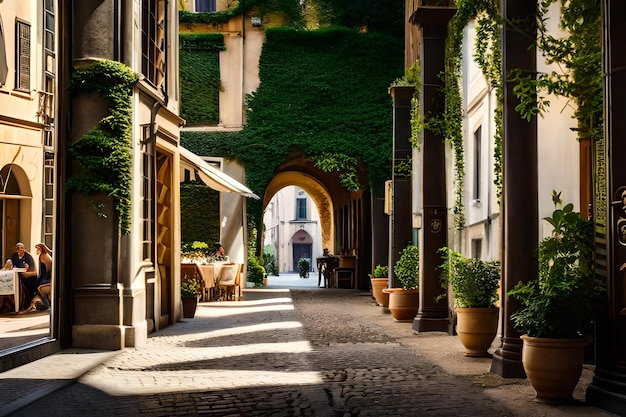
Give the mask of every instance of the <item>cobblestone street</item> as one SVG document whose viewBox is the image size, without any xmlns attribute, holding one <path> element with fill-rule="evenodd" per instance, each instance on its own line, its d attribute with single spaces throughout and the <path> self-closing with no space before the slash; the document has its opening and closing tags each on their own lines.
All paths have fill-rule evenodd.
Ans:
<svg viewBox="0 0 626 417">
<path fill-rule="evenodd" d="M 166 416 L 189 415 L 236 416 L 607 416 L 611 414 L 578 402 L 564 407 L 534 403 L 532 389 L 525 380 L 504 380 L 488 372 L 491 360 L 465 358 L 456 337 L 435 333 L 411 334 L 411 323 L 397 323 L 377 305 L 368 292 L 311 288 L 287 289 L 246 290 L 243 302 L 200 303 L 195 318 L 187 319 L 152 335 L 145 347 L 125 350 L 85 374 L 77 381 L 12 414 L 16 416 Z M 583 399 L 585 378 L 589 378 L 590 370 L 586 369 L 575 396 Z"/>
</svg>

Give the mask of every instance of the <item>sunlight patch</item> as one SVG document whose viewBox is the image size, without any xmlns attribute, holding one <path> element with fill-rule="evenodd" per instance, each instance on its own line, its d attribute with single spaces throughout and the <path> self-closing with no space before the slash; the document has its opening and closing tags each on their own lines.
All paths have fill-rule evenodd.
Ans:
<svg viewBox="0 0 626 417">
<path fill-rule="evenodd" d="M 140 371 L 124 372 L 125 384 L 119 384 L 119 378 L 104 378 L 95 376 L 92 378 L 88 375 L 80 379 L 81 383 L 115 396 L 162 393 L 178 393 L 182 391 L 208 391 L 246 389 L 257 387 L 272 387 L 306 385 L 319 385 L 324 383 L 320 372 L 308 371 L 300 372 L 236 370 L 220 370 L 183 371 L 165 375 L 160 372 L 150 372 Z"/>
</svg>

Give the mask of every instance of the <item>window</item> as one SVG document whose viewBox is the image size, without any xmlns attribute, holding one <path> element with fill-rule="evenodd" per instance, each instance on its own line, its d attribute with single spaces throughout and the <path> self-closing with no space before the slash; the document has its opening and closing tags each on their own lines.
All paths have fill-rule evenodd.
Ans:
<svg viewBox="0 0 626 417">
<path fill-rule="evenodd" d="M 16 56 L 17 60 L 16 65 L 17 70 L 16 73 L 16 89 L 30 91 L 30 38 L 31 29 L 29 24 L 21 21 L 17 21 L 16 26 L 16 35 L 17 43 L 16 48 L 17 52 Z"/>
<path fill-rule="evenodd" d="M 0 86 L 2 86 L 6 83 L 6 79 L 8 74 L 8 66 L 6 54 L 5 34 L 2 19 L 0 15 Z"/>
<path fill-rule="evenodd" d="M 297 198 L 296 201 L 296 220 L 307 220 L 307 199 L 305 198 Z"/>
<path fill-rule="evenodd" d="M 43 213 L 43 235 L 44 243 L 49 247 L 54 247 L 54 165 L 54 154 L 50 152 L 45 152 L 44 167 L 44 190 Z"/>
<path fill-rule="evenodd" d="M 481 259 L 482 253 L 482 239 L 472 239 L 471 242 L 471 254 L 472 258 L 477 259 Z"/>
<path fill-rule="evenodd" d="M 142 174 L 141 178 L 142 184 L 142 203 L 141 210 L 142 214 L 141 225 L 142 253 L 142 259 L 148 261 L 153 261 L 153 240 L 154 220 L 155 216 L 154 199 L 154 183 L 153 179 L 154 173 L 154 161 L 153 154 L 154 144 L 150 139 L 150 126 L 143 126 L 143 139 L 144 145 L 142 151 Z"/>
<path fill-rule="evenodd" d="M 482 157 L 481 152 L 482 152 L 481 148 L 482 140 L 481 127 L 478 127 L 474 134 L 474 171 L 473 194 L 473 199 L 479 201 L 481 193 L 481 159 Z"/>
<path fill-rule="evenodd" d="M 195 11 L 198 12 L 216 12 L 216 0 L 195 0 Z"/>
<path fill-rule="evenodd" d="M 165 87 L 164 85 L 166 65 L 165 59 L 166 53 L 165 47 L 166 43 L 165 38 L 165 0 L 142 0 L 142 72 L 148 81 L 152 83 L 157 89 L 163 91 Z"/>
<path fill-rule="evenodd" d="M 52 0 L 45 0 L 44 21 L 44 50 L 45 56 L 44 55 L 45 71 L 50 74 L 55 74 L 55 23 L 54 6 Z"/>
</svg>

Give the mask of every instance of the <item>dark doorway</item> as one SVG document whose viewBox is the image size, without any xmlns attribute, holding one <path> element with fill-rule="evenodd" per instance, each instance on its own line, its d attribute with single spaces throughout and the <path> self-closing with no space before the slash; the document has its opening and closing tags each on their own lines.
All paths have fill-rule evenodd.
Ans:
<svg viewBox="0 0 626 417">
<path fill-rule="evenodd" d="M 293 243 L 293 271 L 299 271 L 298 260 L 301 258 L 305 258 L 309 259 L 309 271 L 312 271 L 312 243 L 299 244 Z"/>
</svg>

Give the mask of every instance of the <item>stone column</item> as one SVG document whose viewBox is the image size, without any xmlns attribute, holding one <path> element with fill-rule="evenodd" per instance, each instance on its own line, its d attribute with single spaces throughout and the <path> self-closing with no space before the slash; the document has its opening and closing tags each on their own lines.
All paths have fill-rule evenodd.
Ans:
<svg viewBox="0 0 626 417">
<path fill-rule="evenodd" d="M 69 264 L 73 295 L 72 341 L 74 347 L 110 349 L 121 349 L 124 345 L 122 290 L 118 285 L 121 268 L 125 265 L 120 260 L 120 244 L 117 212 L 113 210 L 114 200 L 105 195 L 94 195 L 86 196 L 78 192 L 72 192 L 70 200 L 69 247 L 71 252 L 65 254 L 70 260 Z M 119 11 L 117 2 L 113 0 L 81 0 L 73 2 L 72 65 L 76 68 L 84 68 L 97 59 L 115 60 L 117 54 L 118 24 Z M 87 132 L 96 126 L 101 119 L 109 114 L 108 104 L 96 93 L 74 95 L 71 100 L 71 111 L 70 140 L 75 143 Z M 69 175 L 80 173 L 84 168 L 75 163 L 69 167 Z M 100 205 L 100 214 L 94 207 Z"/>
<path fill-rule="evenodd" d="M 385 202 L 385 183 L 382 182 L 375 185 L 370 194 L 371 202 L 371 223 L 369 227 L 371 231 L 371 263 L 370 274 L 376 265 L 388 265 L 389 259 L 389 220 L 384 208 Z"/>
<path fill-rule="evenodd" d="M 447 245 L 448 223 L 445 157 L 445 142 L 442 133 L 425 128 L 423 132 L 423 139 L 420 162 L 421 171 L 419 175 L 421 181 L 420 198 L 421 226 L 418 231 L 420 264 L 419 283 L 419 308 L 412 327 L 415 332 L 442 331 L 452 333 L 446 300 L 434 301 L 438 296 L 446 292 L 442 287 L 440 277 L 440 267 L 442 260 L 439 250 Z M 445 70 L 445 53 L 448 22 L 457 9 L 446 7 L 434 7 L 418 7 L 416 21 L 421 31 L 420 55 L 421 59 L 421 90 L 420 111 L 423 117 L 443 117 L 445 104 L 444 85 L 441 75 Z"/>
<path fill-rule="evenodd" d="M 525 374 L 521 361 L 522 342 L 510 319 L 511 314 L 520 308 L 520 304 L 506 295 L 519 281 L 526 282 L 537 277 L 538 271 L 536 252 L 538 241 L 538 222 L 537 137 L 536 116 L 529 121 L 523 120 L 514 107 L 519 103 L 512 91 L 514 85 L 508 82 L 507 73 L 513 69 L 521 69 L 534 76 L 536 72 L 536 50 L 534 46 L 535 32 L 534 22 L 536 10 L 536 1 L 501 0 L 501 11 L 504 23 L 502 35 L 503 59 L 504 113 L 503 150 L 503 203 L 501 213 L 503 221 L 502 235 L 502 306 L 503 334 L 501 347 L 497 349 L 493 356 L 491 371 L 503 377 L 524 378 Z M 512 26 L 506 22 L 517 22 Z M 518 22 L 529 22 L 525 26 Z"/>
<path fill-rule="evenodd" d="M 411 131 L 410 123 L 411 113 L 411 101 L 414 91 L 414 86 L 395 86 L 390 88 L 390 93 L 393 99 L 393 138 L 392 211 L 389 220 L 389 271 L 390 281 L 389 286 L 392 288 L 401 286 L 393 272 L 393 266 L 399 258 L 402 250 L 412 239 L 411 181 L 410 176 L 402 175 L 395 175 L 398 164 L 408 160 L 412 154 L 412 148 L 409 139 Z"/>
<path fill-rule="evenodd" d="M 596 236 L 600 236 L 606 230 L 606 307 L 596 313 L 596 366 L 592 382 L 587 389 L 586 398 L 589 403 L 608 410 L 618 415 L 626 415 L 626 396 L 624 390 L 626 383 L 626 272 L 623 268 L 626 263 L 626 239 L 622 231 L 626 223 L 626 166 L 624 162 L 626 155 L 626 121 L 623 116 L 626 111 L 626 102 L 621 98 L 626 91 L 626 72 L 622 71 L 626 64 L 626 56 L 623 52 L 626 35 L 626 26 L 623 22 L 626 17 L 626 3 L 618 0 L 602 0 L 604 35 L 603 43 L 604 57 L 604 127 L 606 147 L 606 172 L 608 176 L 608 193 L 603 200 L 599 191 L 594 200 L 601 204 L 596 209 Z M 599 238 L 596 242 L 596 254 L 603 243 Z M 596 187 L 603 176 L 596 171 Z"/>
</svg>

